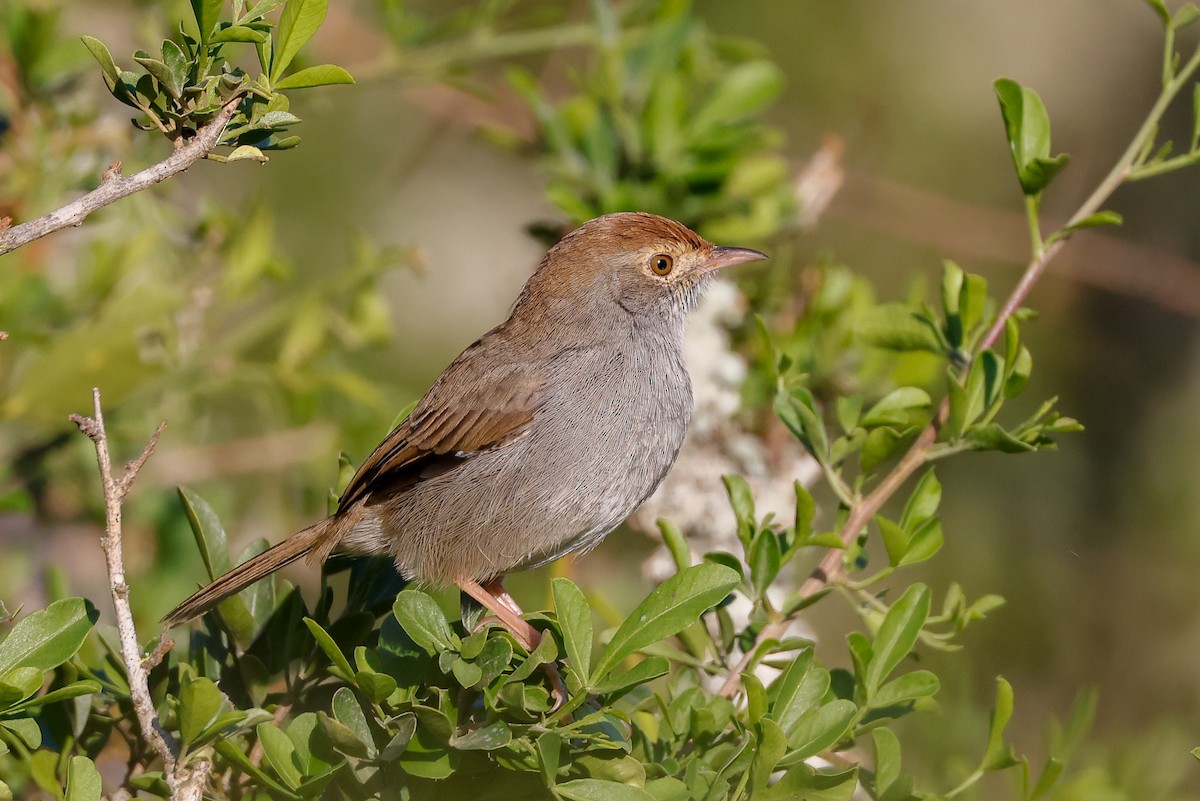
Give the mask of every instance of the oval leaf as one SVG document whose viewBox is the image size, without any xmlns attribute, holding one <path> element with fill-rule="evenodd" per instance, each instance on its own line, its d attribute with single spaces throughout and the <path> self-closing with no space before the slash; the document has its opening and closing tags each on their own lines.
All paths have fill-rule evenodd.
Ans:
<svg viewBox="0 0 1200 801">
<path fill-rule="evenodd" d="M 702 613 L 723 600 L 739 581 L 739 575 L 729 568 L 711 563 L 702 563 L 684 569 L 651 592 L 617 630 L 605 651 L 591 678 L 593 684 L 602 678 L 623 659 L 638 649 L 672 636 L 696 621 Z"/>
<path fill-rule="evenodd" d="M 54 669 L 76 653 L 98 618 L 98 612 L 86 599 L 76 597 L 58 600 L 45 609 L 36 611 L 19 620 L 0 644 L 0 676 L 4 676 L 19 667 L 33 668 L 42 672 Z"/>
<path fill-rule="evenodd" d="M 343 68 L 335 65 L 326 64 L 306 68 L 298 71 L 276 82 L 274 88 L 279 91 L 294 89 L 309 88 L 327 85 L 354 84 L 355 80 L 351 74 Z"/>
</svg>

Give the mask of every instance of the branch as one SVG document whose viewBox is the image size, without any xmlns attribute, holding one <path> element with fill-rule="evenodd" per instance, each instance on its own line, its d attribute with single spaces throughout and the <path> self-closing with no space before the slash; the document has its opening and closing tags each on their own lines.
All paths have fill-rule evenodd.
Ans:
<svg viewBox="0 0 1200 801">
<path fill-rule="evenodd" d="M 99 187 L 65 206 L 36 219 L 8 228 L 0 227 L 0 256 L 65 227 L 81 225 L 90 214 L 118 200 L 150 187 L 187 169 L 212 152 L 242 99 L 240 95 L 225 105 L 212 121 L 200 128 L 186 144 L 179 144 L 184 140 L 176 140 L 177 147 L 173 154 L 164 160 L 128 177 L 120 175 L 120 161 L 105 170 Z"/>
<path fill-rule="evenodd" d="M 150 658 L 143 660 L 129 602 L 129 587 L 125 580 L 122 550 L 122 503 L 139 471 L 153 452 L 167 422 L 160 424 L 139 456 L 127 464 L 119 477 L 114 477 L 104 424 L 99 388 L 93 390 L 95 416 L 91 418 L 73 414 L 70 418 L 95 444 L 104 497 L 106 516 L 105 534 L 101 539 L 119 631 L 122 660 L 127 671 L 132 700 L 142 736 L 161 758 L 173 801 L 199 801 L 211 767 L 207 760 L 198 760 L 187 765 L 179 764 L 177 743 L 161 727 L 148 687 L 148 673 L 171 645 L 162 637 Z"/>
</svg>

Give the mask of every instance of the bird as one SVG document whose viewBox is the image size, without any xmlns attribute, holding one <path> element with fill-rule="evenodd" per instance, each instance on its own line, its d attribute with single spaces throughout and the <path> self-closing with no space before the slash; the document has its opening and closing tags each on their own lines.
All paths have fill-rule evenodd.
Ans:
<svg viewBox="0 0 1200 801">
<path fill-rule="evenodd" d="M 553 245 L 522 289 L 507 320 L 483 335 L 452 361 L 410 413 L 364 461 L 341 494 L 336 512 L 227 572 L 188 598 L 163 619 L 171 626 L 192 620 L 244 588 L 302 557 L 317 567 L 334 552 L 390 557 L 404 578 L 430 588 L 454 585 L 489 610 L 524 648 L 533 651 L 541 636 L 502 585 L 504 575 L 592 549 L 655 491 L 676 460 L 690 420 L 693 392 L 683 356 L 685 320 L 719 269 L 768 258 L 756 249 L 714 246 L 680 222 L 643 212 L 617 212 L 587 221 Z"/>
</svg>

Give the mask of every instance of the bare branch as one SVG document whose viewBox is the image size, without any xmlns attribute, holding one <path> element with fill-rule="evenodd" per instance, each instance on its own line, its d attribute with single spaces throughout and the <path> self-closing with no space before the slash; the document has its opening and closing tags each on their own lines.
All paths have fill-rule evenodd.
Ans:
<svg viewBox="0 0 1200 801">
<path fill-rule="evenodd" d="M 148 673 L 163 657 L 172 644 L 163 631 L 153 654 L 143 660 L 129 602 L 129 588 L 125 579 L 122 549 L 122 502 L 138 472 L 153 451 L 165 424 L 161 424 L 139 456 L 127 465 L 120 478 L 114 478 L 104 423 L 100 392 L 98 388 L 93 390 L 94 416 L 70 415 L 71 419 L 95 444 L 104 497 L 106 516 L 105 534 L 101 539 L 117 621 L 122 657 L 127 673 L 131 696 L 141 734 L 162 760 L 167 781 L 171 789 L 173 801 L 200 801 L 211 767 L 207 760 L 195 760 L 187 765 L 179 764 L 177 743 L 161 726 L 148 687 Z"/>
<path fill-rule="evenodd" d="M 187 169 L 214 149 L 241 100 L 240 96 L 226 104 L 213 120 L 199 129 L 193 138 L 175 149 L 172 155 L 162 161 L 128 177 L 120 175 L 121 165 L 118 161 L 105 170 L 99 187 L 65 206 L 36 219 L 8 228 L 0 227 L 0 256 L 8 253 L 35 240 L 66 227 L 79 226 L 91 213 L 120 199 L 150 187 Z"/>
</svg>

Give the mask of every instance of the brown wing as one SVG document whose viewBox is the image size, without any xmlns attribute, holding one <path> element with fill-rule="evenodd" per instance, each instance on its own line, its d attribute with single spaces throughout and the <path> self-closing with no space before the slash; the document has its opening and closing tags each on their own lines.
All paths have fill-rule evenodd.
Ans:
<svg viewBox="0 0 1200 801">
<path fill-rule="evenodd" d="M 342 494 L 338 508 L 345 509 L 370 496 L 388 496 L 424 478 L 447 472 L 474 454 L 508 445 L 525 435 L 541 402 L 545 361 L 514 360 L 504 341 L 492 334 L 469 347 L 443 373 L 405 421 L 395 428 L 363 464 Z"/>
</svg>

